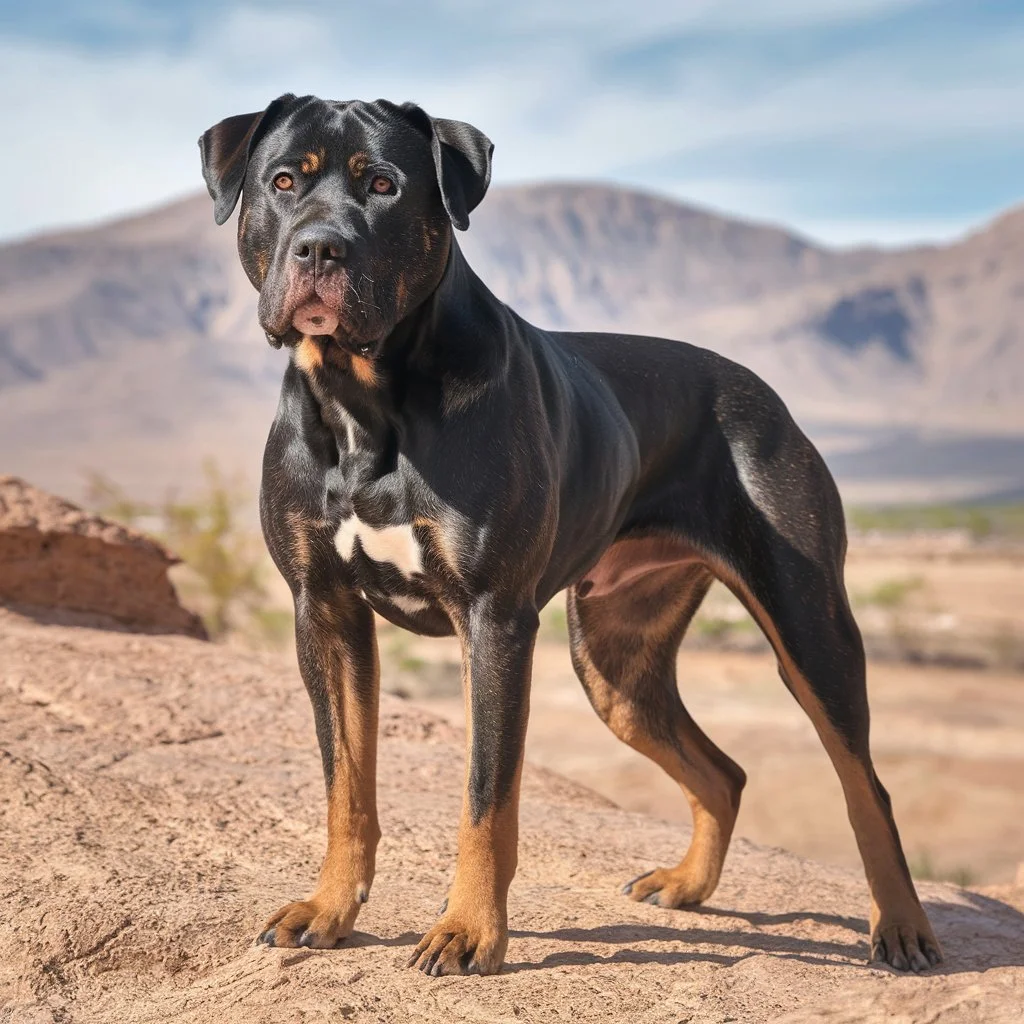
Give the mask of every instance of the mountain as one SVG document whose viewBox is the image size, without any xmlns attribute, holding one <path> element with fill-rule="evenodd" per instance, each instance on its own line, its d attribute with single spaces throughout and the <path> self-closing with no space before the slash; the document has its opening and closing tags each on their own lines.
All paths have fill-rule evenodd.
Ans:
<svg viewBox="0 0 1024 1024">
<path fill-rule="evenodd" d="M 831 461 L 848 493 L 971 494 L 1024 487 L 1024 209 L 1017 209 L 955 244 L 894 250 L 825 248 L 784 229 L 745 222 L 661 198 L 607 186 L 558 184 L 494 189 L 459 240 L 470 262 L 500 297 L 543 327 L 617 329 L 680 338 L 715 349 L 750 366 L 776 387 Z M 255 321 L 255 294 L 238 266 L 231 227 L 216 228 L 205 194 L 96 228 L 36 238 L 0 247 L 0 467 L 71 494 L 80 491 L 83 470 L 103 470 L 142 494 L 189 482 L 207 454 L 255 481 L 285 356 L 268 348 Z"/>
<path fill-rule="evenodd" d="M 503 189 L 481 207 L 464 247 L 471 260 L 502 297 L 539 322 L 568 327 L 607 326 L 677 337 L 715 349 L 750 366 L 776 387 L 799 416 L 849 425 L 999 433 L 1024 431 L 1024 209 L 1012 212 L 957 244 L 896 250 L 828 250 L 781 229 L 745 223 L 655 197 L 606 187 L 560 185 Z"/>
</svg>

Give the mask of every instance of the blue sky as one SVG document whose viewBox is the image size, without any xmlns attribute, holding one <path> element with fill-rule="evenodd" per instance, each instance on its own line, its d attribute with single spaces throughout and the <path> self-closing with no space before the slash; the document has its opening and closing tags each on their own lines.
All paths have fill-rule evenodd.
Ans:
<svg viewBox="0 0 1024 1024">
<path fill-rule="evenodd" d="M 832 244 L 952 238 L 1024 198 L 1024 2 L 932 0 L 499 0 L 263 2 L 120 0 L 0 0 L 0 128 L 18 185 L 0 205 L 0 239 L 70 223 L 86 224 L 201 188 L 195 139 L 222 116 L 260 108 L 281 91 L 312 92 L 332 98 L 414 99 L 434 114 L 473 121 L 496 141 L 495 183 L 569 179 L 605 180 L 652 190 L 752 218 L 780 222 Z"/>
</svg>

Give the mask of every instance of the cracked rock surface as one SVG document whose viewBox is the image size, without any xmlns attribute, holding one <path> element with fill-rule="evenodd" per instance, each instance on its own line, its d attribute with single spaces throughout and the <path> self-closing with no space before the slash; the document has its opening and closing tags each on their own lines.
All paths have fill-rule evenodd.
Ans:
<svg viewBox="0 0 1024 1024">
<path fill-rule="evenodd" d="M 944 965 L 927 975 L 904 977 L 867 964 L 867 897 L 862 875 L 740 840 L 733 843 L 721 884 L 705 907 L 675 912 L 632 902 L 618 894 L 622 882 L 641 871 L 677 860 L 689 835 L 682 827 L 621 810 L 576 784 L 529 766 L 524 779 L 519 872 L 510 896 L 511 937 L 505 970 L 496 978 L 429 978 L 402 966 L 422 931 L 431 925 L 451 877 L 463 775 L 461 732 L 449 723 L 394 697 L 382 697 L 379 784 L 382 838 L 375 884 L 350 942 L 340 950 L 279 950 L 253 944 L 267 914 L 312 890 L 324 844 L 323 784 L 308 699 L 289 659 L 246 654 L 180 636 L 151 636 L 40 622 L 0 611 L 0 1021 L 33 1024 L 56 1022 L 391 1022 L 735 1022 L 957 1024 L 1019 1022 L 1024 1004 L 1024 924 L 1018 887 L 987 895 L 933 882 L 919 887 L 947 956 Z"/>
<path fill-rule="evenodd" d="M 166 571 L 179 561 L 167 548 L 136 530 L 89 513 L 68 501 L 35 488 L 17 477 L 0 475 L 0 604 L 11 604 L 33 610 L 37 617 L 51 621 L 65 620 L 158 633 L 180 633 L 200 638 L 207 636 L 199 618 L 181 606 Z"/>
</svg>

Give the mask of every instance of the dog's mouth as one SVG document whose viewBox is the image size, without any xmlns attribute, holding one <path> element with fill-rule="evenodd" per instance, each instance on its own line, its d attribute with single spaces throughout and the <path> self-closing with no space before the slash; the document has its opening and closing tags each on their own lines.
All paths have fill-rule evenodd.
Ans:
<svg viewBox="0 0 1024 1024">
<path fill-rule="evenodd" d="M 316 300 L 302 304 L 295 312 L 292 319 L 292 327 L 302 335 L 317 336 L 333 336 L 340 326 L 340 319 L 339 314 L 322 301 Z"/>
<path fill-rule="evenodd" d="M 275 348 L 298 346 L 305 339 L 314 339 L 323 346 L 334 345 L 353 354 L 373 357 L 376 353 L 381 339 L 362 337 L 348 330 L 338 313 L 320 302 L 309 302 L 300 307 L 293 316 L 291 325 L 281 333 L 265 331 L 267 341 Z"/>
<path fill-rule="evenodd" d="M 286 294 L 280 308 L 272 312 L 271 299 L 264 293 L 261 297 L 261 303 L 266 302 L 269 308 L 264 312 L 262 308 L 260 318 L 268 342 L 276 348 L 297 346 L 304 338 L 314 338 L 326 345 L 333 344 L 352 353 L 364 356 L 375 353 L 385 333 L 379 317 L 371 315 L 379 310 L 372 302 L 357 295 L 358 303 L 350 304 L 340 300 L 340 296 L 319 294 L 317 290 L 303 288 L 304 294 Z"/>
</svg>

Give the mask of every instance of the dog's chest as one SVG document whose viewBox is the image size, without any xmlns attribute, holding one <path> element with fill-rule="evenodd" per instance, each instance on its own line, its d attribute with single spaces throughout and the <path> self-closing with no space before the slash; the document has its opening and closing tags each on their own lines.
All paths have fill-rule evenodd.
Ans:
<svg viewBox="0 0 1024 1024">
<path fill-rule="evenodd" d="M 334 544 L 341 558 L 349 565 L 358 565 L 360 556 L 377 566 L 392 568 L 410 581 L 424 572 L 423 549 L 411 522 L 394 524 L 375 525 L 365 522 L 354 511 L 342 520 L 335 535 Z"/>
<path fill-rule="evenodd" d="M 342 519 L 334 535 L 335 548 L 348 569 L 351 582 L 374 610 L 394 623 L 428 635 L 449 635 L 452 627 L 444 609 L 443 597 L 451 581 L 438 578 L 431 570 L 437 567 L 436 525 L 427 521 L 374 523 L 367 522 L 354 511 Z"/>
</svg>

